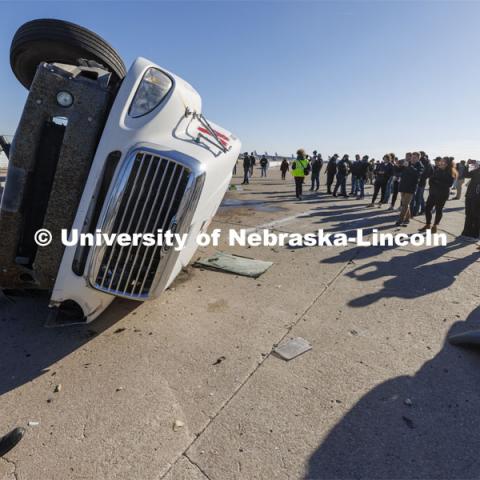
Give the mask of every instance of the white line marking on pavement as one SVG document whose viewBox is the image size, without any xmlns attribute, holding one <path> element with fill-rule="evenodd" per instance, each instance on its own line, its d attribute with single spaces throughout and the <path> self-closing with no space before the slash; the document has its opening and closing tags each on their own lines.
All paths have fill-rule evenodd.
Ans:
<svg viewBox="0 0 480 480">
<path fill-rule="evenodd" d="M 286 224 L 291 222 L 299 218 L 306 217 L 311 214 L 317 212 L 317 210 L 310 210 L 308 211 L 302 212 L 296 215 L 286 217 L 267 223 L 259 225 L 255 227 L 252 227 L 246 230 L 247 233 L 251 233 L 260 230 L 273 228 L 277 226 Z"/>
</svg>

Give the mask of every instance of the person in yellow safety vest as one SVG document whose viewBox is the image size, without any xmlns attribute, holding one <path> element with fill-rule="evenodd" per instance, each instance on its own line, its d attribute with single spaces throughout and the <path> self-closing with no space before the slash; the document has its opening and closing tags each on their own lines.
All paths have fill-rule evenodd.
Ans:
<svg viewBox="0 0 480 480">
<path fill-rule="evenodd" d="M 294 178 L 295 182 L 296 192 L 296 198 L 300 200 L 302 199 L 302 190 L 304 179 L 306 175 L 306 168 L 308 172 L 309 163 L 306 158 L 306 154 L 304 149 L 300 149 L 296 152 L 297 154 L 297 159 L 292 162 L 292 166 L 291 173 Z"/>
</svg>

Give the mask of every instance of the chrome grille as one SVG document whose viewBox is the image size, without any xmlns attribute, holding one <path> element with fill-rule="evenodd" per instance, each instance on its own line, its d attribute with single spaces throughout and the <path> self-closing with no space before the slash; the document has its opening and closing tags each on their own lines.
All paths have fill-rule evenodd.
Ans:
<svg viewBox="0 0 480 480">
<path fill-rule="evenodd" d="M 118 233 L 139 234 L 152 233 L 156 235 L 158 231 L 174 230 L 176 226 L 183 223 L 178 211 L 190 203 L 186 200 L 198 200 L 198 195 L 194 198 L 185 198 L 186 195 L 192 196 L 194 189 L 188 188 L 193 176 L 191 170 L 186 166 L 176 161 L 144 151 L 135 153 L 127 162 L 119 178 L 102 224 L 98 226 L 103 233 Z M 121 246 L 116 243 L 111 246 L 98 248 L 94 253 L 93 268 L 90 278 L 95 288 L 117 295 L 132 298 L 144 298 L 149 296 L 161 271 L 166 267 L 168 259 L 174 249 L 166 250 L 159 246 L 148 246 L 140 245 Z"/>
</svg>

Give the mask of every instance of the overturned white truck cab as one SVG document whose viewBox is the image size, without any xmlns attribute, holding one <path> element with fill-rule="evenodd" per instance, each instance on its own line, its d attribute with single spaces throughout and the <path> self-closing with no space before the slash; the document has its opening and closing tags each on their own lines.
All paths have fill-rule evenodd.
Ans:
<svg viewBox="0 0 480 480">
<path fill-rule="evenodd" d="M 177 76 L 143 58 L 137 58 L 127 73 L 118 54 L 102 39 L 92 32 L 70 23 L 57 20 L 35 20 L 20 27 L 12 41 L 11 64 L 16 77 L 29 89 L 29 95 L 9 152 L 8 171 L 0 208 L 0 288 L 4 290 L 26 290 L 37 289 L 50 291 L 50 324 L 88 322 L 98 317 L 117 296 L 142 301 L 155 298 L 170 285 L 182 268 L 189 263 L 197 247 L 196 235 L 206 228 L 215 214 L 230 183 L 233 168 L 240 151 L 240 141 L 228 131 L 206 120 L 202 114 L 201 98 L 191 85 Z M 185 247 L 181 250 L 158 245 L 132 244 L 126 247 L 116 242 L 111 245 L 65 245 L 61 237 L 61 230 L 71 233 L 143 234 L 169 231 L 188 235 Z M 45 229 L 52 233 L 51 243 L 39 247 L 37 232 Z"/>
</svg>

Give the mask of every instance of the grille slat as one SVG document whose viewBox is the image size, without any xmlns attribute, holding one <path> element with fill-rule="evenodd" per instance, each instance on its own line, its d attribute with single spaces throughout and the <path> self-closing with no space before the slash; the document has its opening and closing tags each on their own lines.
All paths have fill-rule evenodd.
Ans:
<svg viewBox="0 0 480 480">
<path fill-rule="evenodd" d="M 146 205 L 146 199 L 149 196 L 153 182 L 149 177 L 152 167 L 157 162 L 150 156 L 145 156 L 143 160 L 146 165 L 148 161 L 148 165 L 141 184 L 138 188 L 137 197 L 129 214 L 130 219 L 126 228 L 121 230 L 131 235 L 136 232 L 141 233 L 138 229 L 141 216 Z M 112 276 L 112 280 L 115 279 L 116 274 L 119 263 L 128 261 L 130 253 L 131 253 L 132 245 L 128 247 L 121 247 Z M 118 287 L 121 285 L 122 279 L 125 273 L 125 269 L 122 269 L 116 282 Z M 135 228 L 134 226 L 134 222 L 137 217 L 140 208 L 142 208 L 142 212 Z M 147 194 L 145 186 L 147 179 L 150 186 Z"/>
<path fill-rule="evenodd" d="M 182 177 L 180 174 L 178 177 L 177 183 L 175 187 L 173 195 L 172 194 L 170 204 L 168 207 L 167 212 L 164 216 L 164 221 L 161 227 L 162 232 L 166 227 L 168 227 L 173 217 L 173 214 L 171 214 L 173 204 L 176 198 L 178 188 L 181 183 Z M 158 259 L 161 254 L 161 248 L 155 245 L 153 253 L 150 258 L 150 260 L 146 270 L 150 271 L 153 262 Z M 148 276 L 145 276 L 139 291 L 143 290 L 148 279 L 149 280 Z M 174 168 L 182 168 L 177 166 Z"/>
<path fill-rule="evenodd" d="M 157 210 L 157 214 L 154 220 L 153 225 L 157 225 L 159 230 L 163 224 L 160 220 L 161 216 L 167 197 L 167 195 L 170 189 L 172 181 L 174 177 L 173 173 L 169 176 L 169 180 L 166 189 L 166 194 L 161 201 L 161 203 Z M 143 253 L 141 263 L 139 264 L 135 280 L 133 283 L 135 286 L 139 284 L 141 274 L 142 274 L 146 259 L 149 252 L 151 254 L 150 258 L 153 258 L 154 252 L 148 251 L 148 247 L 143 247 Z M 142 280 L 142 287 L 144 282 Z M 169 165 L 169 168 L 172 167 L 171 165 Z M 165 217 L 165 222 L 167 219 Z M 139 290 L 142 291 L 142 288 Z"/>
<path fill-rule="evenodd" d="M 142 226 L 142 220 L 146 212 L 150 211 L 149 217 L 153 211 L 153 207 L 160 191 L 158 188 L 154 199 L 152 192 L 160 171 L 161 170 L 162 160 L 158 158 L 156 162 L 155 172 L 152 179 L 147 195 L 148 201 L 144 202 L 137 224 L 133 232 L 143 232 L 148 224 L 149 216 Z M 122 280 L 127 270 L 124 270 L 119 280 L 119 288 L 123 293 L 127 293 L 126 290 L 130 282 L 134 269 L 131 269 L 128 274 L 128 277 L 123 285 Z M 136 247 L 136 249 L 132 263 L 135 266 L 140 249 Z M 132 246 L 130 246 L 127 254 L 127 258 L 132 252 Z M 153 202 L 150 202 L 150 198 L 152 198 Z M 166 178 L 164 175 L 162 179 Z M 147 208 L 148 205 L 149 210 Z"/>
<path fill-rule="evenodd" d="M 130 169 L 126 171 L 121 188 L 121 195 L 117 196 L 117 204 L 109 207 L 116 218 L 104 218 L 104 225 L 110 225 L 107 232 L 102 229 L 103 233 L 118 233 L 139 234 L 152 233 L 156 235 L 158 230 L 168 229 L 176 217 L 192 173 L 189 168 L 167 158 L 142 152 L 135 155 Z M 162 247 L 155 246 L 133 245 L 122 247 L 116 243 L 106 248 L 99 247 L 94 254 L 94 270 L 91 275 L 95 287 L 101 290 L 131 298 L 143 298 L 149 295 L 157 272 L 163 268 L 168 252 Z"/>
<path fill-rule="evenodd" d="M 139 203 L 143 196 L 145 184 L 147 180 L 153 161 L 151 156 L 143 155 L 141 160 L 142 166 L 139 172 L 139 177 L 136 178 L 136 182 L 141 177 L 141 184 L 136 188 L 132 188 L 128 201 L 125 208 L 125 215 L 123 220 L 119 227 L 118 233 L 132 233 L 131 228 Z M 117 278 L 117 270 L 122 261 L 128 261 L 128 254 L 125 256 L 126 248 L 122 246 L 118 246 L 118 251 L 115 263 L 108 287 L 110 289 L 114 280 L 118 287 L 119 281 Z M 126 220 L 128 223 L 126 227 L 123 225 Z"/>
</svg>

